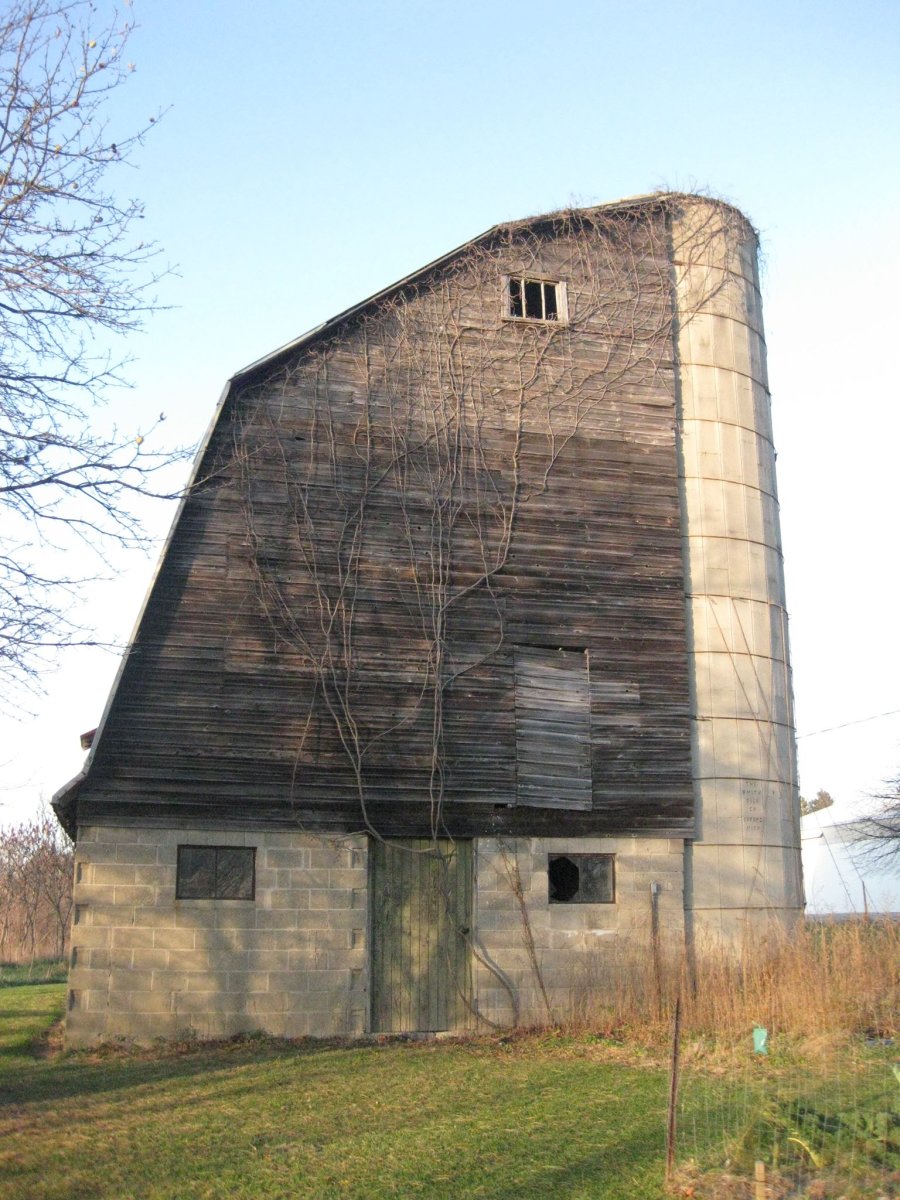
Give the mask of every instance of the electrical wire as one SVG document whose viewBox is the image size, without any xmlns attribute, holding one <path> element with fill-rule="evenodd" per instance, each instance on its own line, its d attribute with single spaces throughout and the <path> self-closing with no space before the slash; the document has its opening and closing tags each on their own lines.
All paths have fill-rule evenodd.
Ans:
<svg viewBox="0 0 900 1200">
<path fill-rule="evenodd" d="M 900 714 L 900 709 L 896 709 L 872 715 L 867 717 L 845 722 L 841 724 L 801 734 L 797 734 L 797 740 L 839 730 L 847 727 L 864 723 L 890 716 Z"/>
</svg>

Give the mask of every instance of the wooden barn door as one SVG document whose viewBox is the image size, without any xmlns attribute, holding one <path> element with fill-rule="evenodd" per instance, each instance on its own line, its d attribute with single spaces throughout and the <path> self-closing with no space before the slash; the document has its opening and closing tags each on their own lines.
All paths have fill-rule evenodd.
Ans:
<svg viewBox="0 0 900 1200">
<path fill-rule="evenodd" d="M 372 1029 L 378 1032 L 430 1032 L 464 1027 L 470 1022 L 471 968 L 468 936 L 472 919 L 473 858 L 471 841 L 404 839 L 370 843 L 371 963 Z"/>
</svg>

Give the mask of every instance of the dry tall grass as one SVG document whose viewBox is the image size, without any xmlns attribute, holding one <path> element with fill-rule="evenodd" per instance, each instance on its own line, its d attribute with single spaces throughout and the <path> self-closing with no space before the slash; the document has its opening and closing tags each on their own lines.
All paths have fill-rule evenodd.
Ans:
<svg viewBox="0 0 900 1200">
<path fill-rule="evenodd" d="M 710 945 L 697 947 L 693 970 L 685 957 L 663 956 L 659 972 L 647 949 L 615 948 L 590 963 L 574 989 L 574 1025 L 627 1032 L 630 1038 L 653 1041 L 670 1033 L 676 995 L 682 998 L 683 1027 L 686 1033 L 726 1041 L 745 1036 L 755 1024 L 766 1026 L 771 1032 L 809 1039 L 865 1034 L 883 1037 L 897 1034 L 900 1008 L 900 923 L 890 919 L 836 923 L 801 922 L 789 932 L 774 927 L 764 936 L 734 950 Z"/>
</svg>

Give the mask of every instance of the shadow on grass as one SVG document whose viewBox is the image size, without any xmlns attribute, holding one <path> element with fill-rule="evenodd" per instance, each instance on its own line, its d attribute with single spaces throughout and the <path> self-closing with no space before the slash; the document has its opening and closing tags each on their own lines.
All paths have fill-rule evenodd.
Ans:
<svg viewBox="0 0 900 1200">
<path fill-rule="evenodd" d="M 97 1051 L 73 1051 L 48 1058 L 34 1052 L 41 1045 L 36 1038 L 28 1037 L 0 1051 L 0 1057 L 16 1058 L 14 1073 L 0 1066 L 0 1106 L 35 1101 L 60 1101 L 177 1080 L 185 1080 L 233 1070 L 236 1066 L 253 1066 L 293 1058 L 322 1056 L 347 1047 L 328 1044 L 281 1042 L 249 1038 L 185 1049 L 166 1043 L 148 1050 L 131 1051 L 125 1048 L 104 1047 Z M 33 1069 L 22 1069 L 23 1052 L 33 1061 Z"/>
<path fill-rule="evenodd" d="M 664 1178 L 663 1114 L 649 1107 L 639 1122 L 630 1121 L 627 1130 L 622 1128 L 623 1115 L 603 1106 L 596 1113 L 596 1148 L 573 1151 L 573 1137 L 566 1135 L 566 1121 L 551 1124 L 544 1139 L 529 1138 L 526 1146 L 520 1139 L 496 1154 L 494 1163 L 488 1167 L 478 1152 L 478 1142 L 468 1148 L 476 1152 L 452 1183 L 450 1192 L 430 1191 L 427 1177 L 413 1194 L 418 1196 L 445 1195 L 456 1197 L 477 1196 L 486 1200 L 519 1200 L 558 1197 L 612 1200 L 661 1200 L 665 1197 Z M 489 1126 L 493 1117 L 486 1112 L 484 1125 Z"/>
<path fill-rule="evenodd" d="M 44 1009 L 32 1009 L 28 1016 L 36 1018 L 44 1018 L 47 1023 L 51 1022 L 57 1018 L 59 1014 L 59 1004 Z M 20 1020 L 22 1017 L 22 1012 L 18 1009 L 0 1009 L 0 1021 L 9 1020 Z M 0 1054 L 5 1052 L 1 1047 Z"/>
<path fill-rule="evenodd" d="M 4 1196 L 103 1197 L 150 1194 L 164 1200 L 197 1194 L 274 1200 L 289 1193 L 303 1200 L 365 1200 L 391 1196 L 440 1200 L 541 1200 L 552 1195 L 574 1200 L 655 1200 L 662 1195 L 664 1077 L 658 1072 L 635 1072 L 611 1064 L 545 1054 L 546 1047 L 523 1041 L 521 1048 L 483 1044 L 438 1047 L 357 1042 L 290 1042 L 250 1037 L 223 1043 L 164 1044 L 146 1051 L 117 1048 L 59 1054 L 43 1059 L 21 1053 L 24 1038 L 45 1037 L 62 997 L 37 994 L 15 1016 L 14 1045 L 0 1052 L 0 1114 L 23 1141 L 5 1168 Z"/>
<path fill-rule="evenodd" d="M 480 1200 L 520 1200 L 524 1198 L 575 1197 L 597 1200 L 663 1200 L 668 1195 L 664 1182 L 664 1155 L 661 1149 L 648 1166 L 648 1144 L 637 1139 L 628 1139 L 615 1148 L 584 1156 L 562 1168 L 546 1168 L 533 1172 L 525 1180 L 520 1175 L 515 1181 L 497 1180 L 495 1185 L 473 1185 L 472 1190 L 453 1191 L 454 1200 L 477 1195 Z M 627 1169 L 634 1159 L 634 1169 Z"/>
</svg>

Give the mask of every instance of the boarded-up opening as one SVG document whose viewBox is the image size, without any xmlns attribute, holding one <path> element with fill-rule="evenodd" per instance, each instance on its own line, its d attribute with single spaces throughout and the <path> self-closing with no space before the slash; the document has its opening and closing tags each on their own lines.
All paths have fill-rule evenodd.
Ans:
<svg viewBox="0 0 900 1200">
<path fill-rule="evenodd" d="M 517 779 L 517 801 L 524 805 L 570 809 L 590 809 L 592 804 L 590 685 L 587 653 L 579 651 L 519 646 L 515 656 Z"/>
<path fill-rule="evenodd" d="M 409 839 L 372 842 L 370 848 L 370 891 L 372 932 L 371 982 L 372 1030 L 378 1032 L 432 1032 L 467 1027 L 471 1012 L 471 967 L 469 938 L 472 916 L 472 841 Z"/>
</svg>

